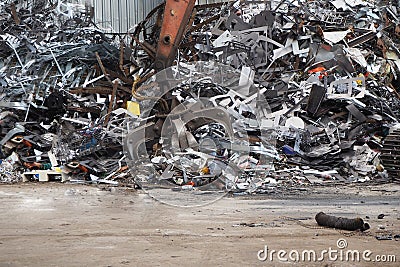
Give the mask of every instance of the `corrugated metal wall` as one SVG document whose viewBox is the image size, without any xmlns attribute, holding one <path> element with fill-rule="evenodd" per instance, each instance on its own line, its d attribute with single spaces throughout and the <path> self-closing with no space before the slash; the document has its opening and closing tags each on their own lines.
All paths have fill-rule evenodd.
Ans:
<svg viewBox="0 0 400 267">
<path fill-rule="evenodd" d="M 95 10 L 95 22 L 107 32 L 121 33 L 125 33 L 136 24 L 144 19 L 148 13 L 150 11 L 165 0 L 91 0 Z M 197 4 L 202 4 L 219 2 L 223 2 L 225 0 L 197 0 Z"/>
<path fill-rule="evenodd" d="M 136 24 L 144 19 L 148 13 L 150 11 L 159 4 L 163 2 L 163 0 L 94 0 L 95 18 L 96 25 L 97 24 L 107 32 L 125 33 L 132 27 Z"/>
</svg>

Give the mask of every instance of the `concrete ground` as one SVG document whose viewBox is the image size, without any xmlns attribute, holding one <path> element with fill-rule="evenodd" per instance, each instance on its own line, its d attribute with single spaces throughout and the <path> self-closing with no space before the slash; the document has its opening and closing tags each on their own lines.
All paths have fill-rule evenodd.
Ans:
<svg viewBox="0 0 400 267">
<path fill-rule="evenodd" d="M 0 267 L 7 266 L 292 266 L 400 266 L 400 241 L 393 238 L 400 233 L 400 185 L 391 184 L 377 185 L 356 184 L 344 186 L 314 187 L 300 194 L 259 195 L 248 197 L 225 197 L 214 203 L 203 207 L 189 208 L 172 207 L 153 200 L 143 192 L 131 189 L 52 183 L 36 184 L 27 183 L 14 185 L 0 185 Z M 363 233 L 342 231 L 317 227 L 314 217 L 319 211 L 334 215 L 352 218 L 359 216 L 371 225 L 371 229 Z M 387 236 L 391 234 L 392 240 L 377 240 L 376 235 Z M 377 262 L 377 260 L 394 260 L 392 256 L 396 256 L 396 262 Z M 386 214 L 382 219 L 378 219 L 378 214 Z M 360 255 L 360 261 L 356 261 L 356 255 Z M 317 254 L 314 261 L 312 251 Z M 265 250 L 268 256 L 265 260 Z"/>
</svg>

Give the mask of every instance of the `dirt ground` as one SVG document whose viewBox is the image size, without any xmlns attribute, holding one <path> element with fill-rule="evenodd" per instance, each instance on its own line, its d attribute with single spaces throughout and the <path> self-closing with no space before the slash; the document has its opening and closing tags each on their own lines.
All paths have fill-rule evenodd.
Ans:
<svg viewBox="0 0 400 267">
<path fill-rule="evenodd" d="M 400 240 L 376 240 L 376 235 L 400 234 L 400 185 L 390 184 L 373 186 L 362 184 L 346 186 L 316 187 L 300 194 L 261 195 L 248 197 L 228 196 L 212 204 L 194 208 L 179 208 L 166 205 L 154 200 L 141 191 L 131 189 L 51 183 L 39 184 L 0 185 L 0 267 L 7 266 L 292 266 L 400 266 Z M 371 225 L 371 229 L 365 233 L 348 234 L 349 232 L 316 227 L 314 217 L 320 210 L 336 216 L 361 217 Z M 326 252 L 319 262 L 308 259 L 307 251 L 314 250 L 318 261 L 323 250 L 330 250 L 332 258 Z M 348 250 L 357 250 L 361 258 L 358 263 L 350 256 L 345 256 Z M 394 255 L 397 262 L 381 263 L 375 261 L 377 255 L 387 259 Z M 272 250 L 282 250 L 280 261 L 277 252 L 270 254 Z M 269 257 L 263 262 L 265 247 Z M 378 214 L 385 214 L 384 219 L 378 219 Z M 298 252 L 299 262 L 295 261 Z M 361 257 L 365 253 L 365 260 Z"/>
</svg>

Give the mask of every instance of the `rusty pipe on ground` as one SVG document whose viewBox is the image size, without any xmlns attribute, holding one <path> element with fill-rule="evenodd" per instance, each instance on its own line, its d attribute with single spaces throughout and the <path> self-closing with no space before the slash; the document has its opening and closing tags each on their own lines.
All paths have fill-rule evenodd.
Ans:
<svg viewBox="0 0 400 267">
<path fill-rule="evenodd" d="M 360 218 L 359 217 L 352 219 L 328 215 L 323 212 L 319 212 L 315 217 L 315 219 L 317 222 L 319 226 L 323 226 L 333 228 L 352 231 L 359 230 L 364 231 L 370 229 L 370 227 L 368 223 L 366 223 Z"/>
</svg>

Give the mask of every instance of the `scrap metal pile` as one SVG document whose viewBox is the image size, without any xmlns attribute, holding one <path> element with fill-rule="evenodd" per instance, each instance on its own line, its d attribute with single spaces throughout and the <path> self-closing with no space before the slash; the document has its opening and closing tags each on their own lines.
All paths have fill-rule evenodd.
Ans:
<svg viewBox="0 0 400 267">
<path fill-rule="evenodd" d="M 197 126 L 189 125 L 185 131 L 186 137 L 179 136 L 179 128 L 185 115 L 182 110 L 172 111 L 164 109 L 162 105 L 148 105 L 153 112 L 141 129 L 143 135 L 131 134 L 132 140 L 146 135 L 147 148 L 127 149 L 136 166 L 140 160 L 138 150 L 147 151 L 142 158 L 152 158 L 141 165 L 150 168 L 137 168 L 137 175 L 143 183 L 147 180 L 175 179 L 174 183 L 200 185 L 204 180 L 223 176 L 226 184 L 233 182 L 233 188 L 259 192 L 266 191 L 282 184 L 294 184 L 323 183 L 327 181 L 350 181 L 387 180 L 388 170 L 394 179 L 398 179 L 398 164 L 396 130 L 399 113 L 398 77 L 399 71 L 399 35 L 398 2 L 336 1 L 332 2 L 310 1 L 273 1 L 268 5 L 262 1 L 238 1 L 232 4 L 195 9 L 193 21 L 199 24 L 188 27 L 178 55 L 179 66 L 138 89 L 142 94 L 161 96 L 151 91 L 162 92 L 163 85 L 171 95 L 167 100 L 177 103 L 201 101 L 203 107 L 223 108 L 240 127 L 233 128 L 235 133 L 242 129 L 248 134 L 235 134 L 229 148 L 223 145 L 227 135 L 219 133 L 210 137 L 210 125 L 206 131 L 206 139 L 212 139 L 214 148 L 211 154 L 201 150 L 204 136 L 196 135 Z M 149 17 L 133 31 L 136 47 L 145 51 L 146 70 L 151 69 L 156 46 L 159 23 L 144 27 L 153 18 Z M 185 63 L 193 59 L 226 64 L 237 70 L 237 79 L 230 77 L 231 85 L 222 84 L 217 73 L 231 73 L 227 70 L 221 71 L 216 70 L 211 79 L 201 80 L 201 71 L 206 78 L 211 76 L 200 63 L 194 69 L 186 68 Z M 160 114 L 170 114 L 173 118 L 167 136 L 151 132 L 166 121 Z M 267 164 L 252 150 L 256 144 L 263 147 L 257 151 L 268 149 Z M 178 86 L 184 79 L 175 72 L 188 73 L 185 91 Z M 242 141 L 246 138 L 248 143 L 235 146 L 236 136 Z M 385 137 L 391 132 L 389 140 L 396 144 L 384 145 Z M 240 85 L 254 83 L 254 90 L 244 88 Z M 198 112 L 186 105 L 184 109 L 189 113 Z M 172 151 L 178 147 L 181 154 L 177 158 Z M 175 140 L 175 145 L 173 149 L 164 144 Z M 215 166 L 217 160 L 220 166 L 215 173 L 210 166 Z M 228 90 L 216 92 L 215 86 L 221 86 Z M 232 165 L 239 168 L 234 171 L 228 167 Z M 180 121 L 173 117 L 177 111 Z M 271 143 L 278 152 L 279 157 L 271 147 Z M 203 98 L 212 102 L 205 105 Z M 145 37 L 139 42 L 141 32 Z M 170 77 L 167 83 L 162 77 Z"/>
<path fill-rule="evenodd" d="M 211 185 L 249 192 L 270 192 L 278 187 L 330 182 L 388 181 L 399 177 L 400 163 L 398 152 L 400 137 L 396 130 L 400 114 L 399 83 L 400 65 L 400 10 L 398 1 L 336 0 L 332 1 L 238 1 L 196 6 L 178 50 L 175 66 L 155 75 L 154 64 L 164 5 L 160 5 L 126 35 L 106 35 L 93 22 L 91 8 L 80 5 L 62 5 L 44 1 L 36 6 L 5 1 L 0 4 L 0 37 L 1 140 L 2 150 L 1 181 L 18 181 L 21 174 L 31 169 L 51 169 L 66 174 L 70 180 L 116 183 L 162 183 L 166 180 L 175 186 L 195 187 Z"/>
<path fill-rule="evenodd" d="M 131 93 L 131 89 L 122 85 L 117 76 L 121 76 L 121 80 L 128 79 L 123 75 L 118 62 L 124 63 L 129 60 L 120 57 L 120 51 L 112 39 L 108 38 L 92 22 L 93 15 L 92 8 L 84 5 L 46 1 L 21 1 L 17 4 L 12 1 L 3 1 L 0 5 L 0 56 L 1 124 L 2 166 L 0 180 L 7 182 L 21 181 L 21 174 L 28 172 L 25 179 L 41 179 L 35 170 L 50 171 L 58 178 L 62 175 L 67 179 L 82 181 L 88 180 L 97 181 L 103 179 L 107 182 L 110 178 L 128 177 L 127 165 L 122 162 L 122 138 L 123 124 L 127 111 L 121 107 Z"/>
</svg>

